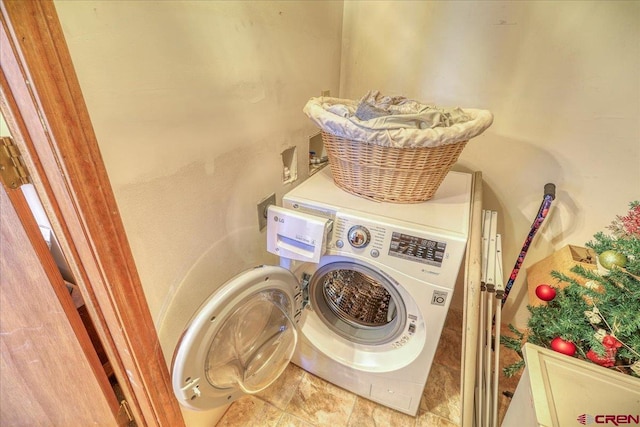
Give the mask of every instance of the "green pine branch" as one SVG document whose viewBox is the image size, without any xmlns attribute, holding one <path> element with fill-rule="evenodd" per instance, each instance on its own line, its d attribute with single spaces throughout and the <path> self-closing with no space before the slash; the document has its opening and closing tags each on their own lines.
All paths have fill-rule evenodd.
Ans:
<svg viewBox="0 0 640 427">
<path fill-rule="evenodd" d="M 639 374 L 630 369 L 631 365 L 640 361 L 640 240 L 637 226 L 639 213 L 637 209 L 625 217 L 618 217 L 610 227 L 615 235 L 608 235 L 602 232 L 594 233 L 594 239 L 585 245 L 599 254 L 610 249 L 624 255 L 627 261 L 623 267 L 614 266 L 607 274 L 577 264 L 569 270 L 576 276 L 569 276 L 567 271 L 551 271 L 551 275 L 557 282 L 556 297 L 545 305 L 535 306 L 528 306 L 530 317 L 527 325 L 528 329 L 524 335 L 513 327 L 514 337 L 501 337 L 501 343 L 508 349 L 515 351 L 522 356 L 521 349 L 525 341 L 549 349 L 551 341 L 557 337 L 573 342 L 576 346 L 576 357 L 587 360 L 586 354 L 591 351 L 602 357 L 608 352 L 602 342 L 602 334 L 613 335 L 622 345 L 615 354 L 615 366 L 611 368 L 639 378 Z M 512 376 L 523 367 L 525 361 L 521 360 L 503 369 L 505 376 Z M 637 207 L 639 202 L 635 202 L 630 206 Z"/>
<path fill-rule="evenodd" d="M 524 343 L 521 337 L 520 339 L 502 335 L 500 337 L 500 343 L 506 348 L 510 350 L 515 351 L 518 355 L 522 356 L 521 349 Z"/>
<path fill-rule="evenodd" d="M 521 369 L 523 369 L 525 365 L 525 361 L 524 360 L 520 360 L 516 362 L 503 368 L 503 375 L 504 375 L 509 378 L 513 376 L 518 373 Z"/>
</svg>

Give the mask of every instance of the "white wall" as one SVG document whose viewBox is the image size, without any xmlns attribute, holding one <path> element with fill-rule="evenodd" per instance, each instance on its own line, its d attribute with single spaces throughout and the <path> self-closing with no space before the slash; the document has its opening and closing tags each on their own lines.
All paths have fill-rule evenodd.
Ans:
<svg viewBox="0 0 640 427">
<path fill-rule="evenodd" d="M 461 155 L 457 168 L 463 170 L 482 170 L 485 183 L 485 207 L 499 211 L 500 231 L 503 235 L 505 274 L 509 275 L 541 202 L 545 183 L 552 182 L 557 185 L 557 198 L 525 261 L 525 267 L 567 244 L 583 245 L 612 221 L 615 215 L 625 213 L 629 202 L 640 198 L 640 2 L 524 1 L 443 2 L 411 1 L 346 1 L 344 13 L 340 96 L 357 99 L 370 89 L 378 89 L 389 94 L 402 95 L 443 106 L 456 106 L 489 109 L 495 114 L 494 124 L 481 136 L 471 141 Z M 528 316 L 525 274 L 522 270 L 506 304 L 505 319 L 523 327 Z"/>
<path fill-rule="evenodd" d="M 265 249 L 264 233 L 259 232 L 256 203 L 273 192 L 280 198 L 292 185 L 283 185 L 281 153 L 286 147 L 297 146 L 299 178 L 295 185 L 307 177 L 308 136 L 318 131 L 301 110 L 308 99 L 324 90 L 338 92 L 343 2 L 131 1 L 55 1 L 56 6 L 126 230 L 146 296 L 168 364 L 177 341 L 192 314 L 214 289 L 242 270 L 264 263 L 278 263 Z M 225 408 L 201 413 L 183 411 L 187 425 L 215 425 Z"/>
<path fill-rule="evenodd" d="M 281 151 L 290 146 L 298 146 L 300 181 L 305 178 L 308 136 L 317 130 L 301 110 L 309 97 L 319 95 L 321 90 L 338 91 L 342 10 L 342 2 L 250 2 L 162 1 L 154 2 L 56 1 L 56 7 L 81 85 L 156 326 L 160 324 L 189 271 L 202 267 L 207 274 L 199 286 L 204 293 L 243 269 L 271 260 L 264 249 L 264 235 L 258 231 L 256 203 L 274 191 L 279 197 L 291 187 L 281 185 Z"/>
</svg>

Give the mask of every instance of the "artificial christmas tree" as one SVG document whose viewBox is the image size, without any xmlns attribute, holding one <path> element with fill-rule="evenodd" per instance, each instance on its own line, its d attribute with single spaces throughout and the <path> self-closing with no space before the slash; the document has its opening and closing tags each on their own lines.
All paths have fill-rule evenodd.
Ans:
<svg viewBox="0 0 640 427">
<path fill-rule="evenodd" d="M 586 246 L 594 250 L 598 257 L 598 270 L 592 270 L 576 264 L 569 272 L 552 271 L 551 275 L 557 281 L 555 289 L 555 294 L 545 287 L 540 288 L 540 295 L 548 302 L 544 305 L 529 306 L 530 316 L 527 330 L 524 334 L 511 327 L 516 337 L 502 336 L 501 341 L 504 346 L 520 353 L 524 341 L 561 352 L 636 377 L 640 377 L 640 202 L 630 203 L 630 209 L 626 216 L 618 216 L 609 227 L 610 233 L 598 232 Z M 505 376 L 513 376 L 525 363 L 521 361 L 504 369 Z"/>
</svg>

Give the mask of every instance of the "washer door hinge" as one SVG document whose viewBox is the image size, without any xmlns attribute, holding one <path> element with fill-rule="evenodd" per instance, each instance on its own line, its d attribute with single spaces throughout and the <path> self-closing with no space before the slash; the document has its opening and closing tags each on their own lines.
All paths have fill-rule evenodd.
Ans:
<svg viewBox="0 0 640 427">
<path fill-rule="evenodd" d="M 0 137 L 0 178 L 5 186 L 10 189 L 16 189 L 23 185 L 31 182 L 31 178 L 27 170 L 20 153 L 10 137 Z"/>
<path fill-rule="evenodd" d="M 302 309 L 306 308 L 309 304 L 309 288 L 308 290 L 310 279 L 311 281 L 311 275 L 307 273 L 303 273 L 301 282 L 302 298 Z"/>
<path fill-rule="evenodd" d="M 200 397 L 202 393 L 199 386 L 200 378 L 190 379 L 192 378 L 187 378 L 185 386 L 181 388 L 182 396 L 184 400 L 193 400 Z"/>
</svg>

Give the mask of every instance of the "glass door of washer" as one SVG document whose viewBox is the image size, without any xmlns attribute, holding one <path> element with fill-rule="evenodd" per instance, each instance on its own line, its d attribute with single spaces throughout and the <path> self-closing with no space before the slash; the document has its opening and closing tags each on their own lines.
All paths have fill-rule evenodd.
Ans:
<svg viewBox="0 0 640 427">
<path fill-rule="evenodd" d="M 261 266 L 238 275 L 212 294 L 196 313 L 180 339 L 175 351 L 172 366 L 172 380 L 174 393 L 182 405 L 195 410 L 206 410 L 228 403 L 244 394 L 257 393 L 272 384 L 280 375 L 291 360 L 297 341 L 296 315 L 301 309 L 298 281 L 288 270 L 279 267 Z"/>
</svg>

